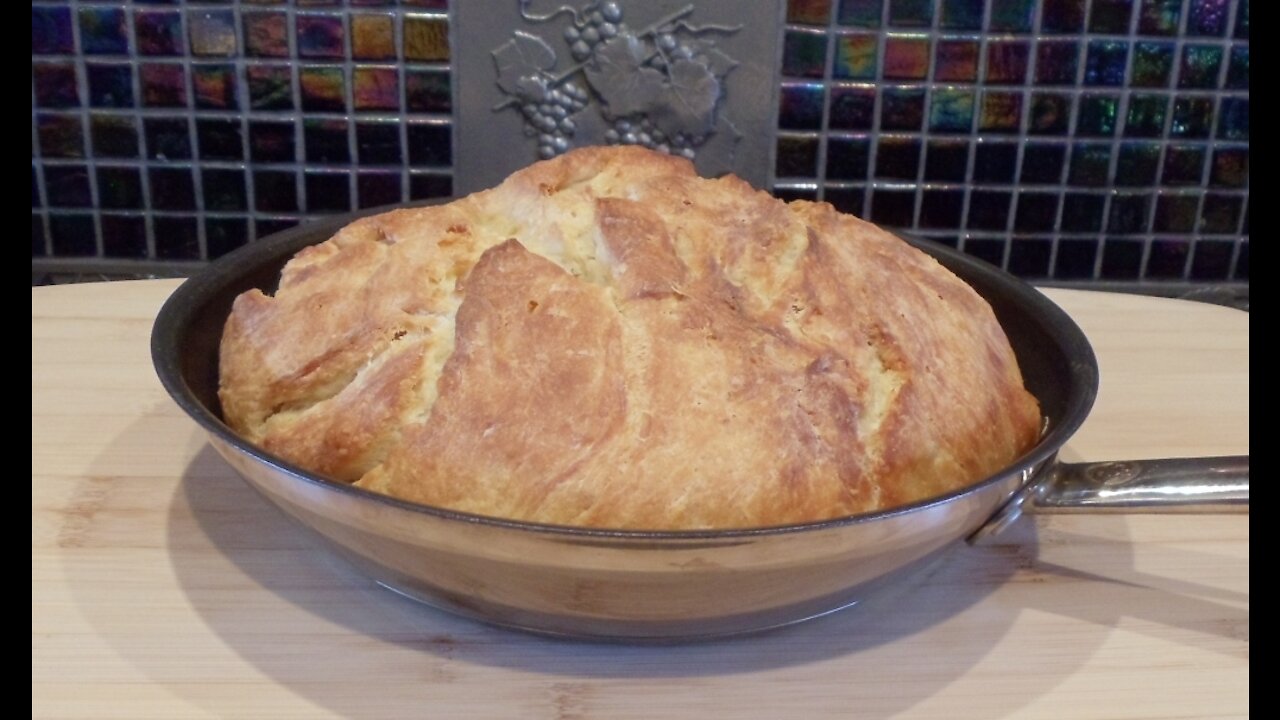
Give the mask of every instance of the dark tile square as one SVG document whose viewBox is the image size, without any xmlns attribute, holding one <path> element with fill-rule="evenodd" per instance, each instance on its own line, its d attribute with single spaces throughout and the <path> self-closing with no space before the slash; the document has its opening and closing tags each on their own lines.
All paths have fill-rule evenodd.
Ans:
<svg viewBox="0 0 1280 720">
<path fill-rule="evenodd" d="M 296 177 L 292 171 L 257 170 L 253 172 L 254 198 L 255 209 L 260 212 L 296 212 L 299 208 Z"/>
<path fill-rule="evenodd" d="M 308 212 L 346 212 L 351 210 L 351 203 L 349 177 L 348 173 L 317 173 L 307 172 L 304 176 Z"/>
<path fill-rule="evenodd" d="M 1199 232 L 1213 234 L 1236 234 L 1239 227 L 1240 216 L 1243 206 L 1243 197 L 1238 195 L 1229 195 L 1210 193 L 1205 195 L 1201 213 Z"/>
<path fill-rule="evenodd" d="M 1232 279 L 1249 281 L 1249 242 L 1246 241 L 1240 244 L 1237 255 L 1235 267 L 1232 274 Z"/>
<path fill-rule="evenodd" d="M 39 183 L 37 178 L 35 165 L 33 164 L 31 168 L 31 204 L 33 209 L 41 207 L 43 203 L 40 198 L 40 192 Z"/>
<path fill-rule="evenodd" d="M 780 90 L 778 126 L 784 129 L 821 129 L 825 90 L 821 84 L 784 84 Z"/>
<path fill-rule="evenodd" d="M 1150 251 L 1147 261 L 1145 276 L 1149 279 L 1182 279 L 1185 275 L 1190 243 L 1186 240 L 1156 240 L 1151 243 Z"/>
<path fill-rule="evenodd" d="M 1155 184 L 1160 155 L 1160 145 L 1156 143 L 1125 143 L 1120 146 L 1115 175 L 1115 184 L 1121 186 L 1150 186 Z"/>
<path fill-rule="evenodd" d="M 779 177 L 816 177 L 817 173 L 818 139 L 811 137 L 779 136 L 777 141 L 775 174 Z M 411 140 L 410 147 L 412 153 L 413 145 Z"/>
<path fill-rule="evenodd" d="M 1153 87 L 1160 88 L 1167 87 L 1172 73 L 1174 54 L 1174 44 L 1165 42 L 1137 42 L 1134 47 L 1130 84 L 1135 87 Z"/>
<path fill-rule="evenodd" d="M 215 259 L 246 244 L 248 240 L 248 223 L 246 218 L 206 218 L 204 222 L 206 239 L 206 247 L 209 259 Z"/>
<path fill-rule="evenodd" d="M 1090 33 L 1124 35 L 1129 34 L 1129 25 L 1134 4 L 1132 0 L 1091 0 L 1089 9 L 1088 22 L 1088 28 Z"/>
<path fill-rule="evenodd" d="M 1076 81 L 1080 50 L 1078 41 L 1046 41 L 1037 44 L 1036 51 L 1035 83 L 1042 85 L 1074 85 Z"/>
<path fill-rule="evenodd" d="M 197 119 L 196 126 L 200 159 L 229 160 L 242 160 L 244 155 L 243 150 L 241 121 L 237 120 L 205 119 Z"/>
<path fill-rule="evenodd" d="M 100 158 L 137 158 L 139 154 L 138 136 L 134 118 L 108 115 L 93 115 L 90 119 L 90 127 L 94 155 Z"/>
<path fill-rule="evenodd" d="M 357 179 L 358 207 L 363 209 L 393 204 L 401 202 L 402 189 L 400 173 L 396 172 L 384 173 L 359 173 Z"/>
<path fill-rule="evenodd" d="M 242 211 L 247 210 L 245 178 L 243 170 L 206 169 L 201 170 L 202 182 L 202 193 L 205 209 L 215 211 Z"/>
<path fill-rule="evenodd" d="M 1041 27 L 1044 33 L 1064 33 L 1069 34 L 1081 32 L 1084 28 L 1085 8 L 1085 0 L 1042 0 Z"/>
<path fill-rule="evenodd" d="M 116 55 L 124 55 L 128 53 L 128 37 L 124 10 L 116 8 L 102 7 L 81 7 L 78 14 L 80 29 L 80 42 L 82 51 L 86 54 L 95 55 L 105 54 Z"/>
<path fill-rule="evenodd" d="M 1170 129 L 1170 136 L 1181 138 L 1205 138 L 1209 136 L 1213 118 L 1213 102 L 1211 98 L 1205 97 L 1177 97 L 1173 104 L 1172 123 Z"/>
<path fill-rule="evenodd" d="M 1249 0 L 1240 0 L 1237 11 L 1236 21 L 1234 27 L 1233 36 L 1238 39 L 1249 39 Z"/>
<path fill-rule="evenodd" d="M 1076 127 L 1076 134 L 1082 136 L 1091 136 L 1104 137 L 1114 135 L 1116 128 L 1119 101 L 1117 97 L 1113 96 L 1083 95 L 1077 108 Z"/>
<path fill-rule="evenodd" d="M 85 65 L 89 89 L 89 104 L 94 107 L 124 108 L 133 107 L 135 102 L 132 86 L 132 75 L 129 65 L 109 65 L 89 63 Z"/>
<path fill-rule="evenodd" d="M 142 259 L 148 257 L 145 220 L 142 216 L 121 215 L 109 213 L 103 213 L 100 219 L 101 225 L 104 257 Z"/>
<path fill-rule="evenodd" d="M 837 15 L 837 22 L 841 25 L 869 28 L 876 28 L 880 27 L 884 0 L 839 0 Z"/>
<path fill-rule="evenodd" d="M 878 69 L 878 36 L 873 34 L 857 33 L 835 36 L 835 55 L 833 61 L 833 77 L 840 79 L 872 80 L 876 78 Z"/>
<path fill-rule="evenodd" d="M 990 20 L 989 29 L 995 32 L 1002 32 L 1025 33 L 1031 31 L 1033 14 L 1036 4 L 1033 0 L 991 0 Z"/>
<path fill-rule="evenodd" d="M 875 108 L 875 93 L 873 89 L 858 87 L 835 87 L 832 91 L 831 105 L 829 110 L 828 127 L 832 129 L 845 130 L 868 130 L 872 128 Z"/>
<path fill-rule="evenodd" d="M 923 125 L 925 90 L 921 88 L 888 88 L 881 91 L 881 107 L 880 126 L 882 130 L 898 130 L 919 131 Z"/>
<path fill-rule="evenodd" d="M 238 109 L 235 69 L 230 65 L 197 65 L 192 68 L 192 80 L 196 106 L 201 109 L 232 110 Z"/>
<path fill-rule="evenodd" d="M 1227 0 L 1192 0 L 1188 7 L 1187 35 L 1194 36 L 1218 37 L 1225 36 L 1230 4 Z"/>
<path fill-rule="evenodd" d="M 973 82 L 977 76 L 979 42 L 972 40 L 940 40 L 936 45 L 935 56 L 934 80 L 950 82 Z"/>
<path fill-rule="evenodd" d="M 1171 36 L 1178 34 L 1181 16 L 1182 0 L 1140 0 L 1138 30 L 1142 35 Z"/>
<path fill-rule="evenodd" d="M 448 113 L 452 110 L 450 75 L 447 71 L 405 69 L 405 101 L 406 109 L 411 112 Z"/>
<path fill-rule="evenodd" d="M 1062 93 L 1052 93 L 1034 92 L 1032 96 L 1028 130 L 1031 135 L 1065 135 L 1068 130 L 1072 107 L 1070 95 Z"/>
<path fill-rule="evenodd" d="M 1242 188 L 1247 185 L 1249 174 L 1249 148 L 1218 148 L 1214 150 L 1210 178 L 1210 185 L 1217 187 Z"/>
<path fill-rule="evenodd" d="M 196 218 L 192 217 L 180 217 L 162 216 L 154 218 L 153 223 L 157 258 L 164 260 L 201 260 Z"/>
<path fill-rule="evenodd" d="M 1229 277 L 1231 260 L 1234 250 L 1234 243 L 1230 242 L 1206 240 L 1199 240 L 1194 244 L 1190 272 L 1190 278 L 1194 280 L 1225 280 Z"/>
<path fill-rule="evenodd" d="M 249 138 L 250 158 L 255 162 L 293 162 L 295 158 L 295 131 L 293 122 L 279 122 L 254 120 L 249 123 Z"/>
<path fill-rule="evenodd" d="M 73 34 L 69 8 L 32 5 L 32 54 L 71 54 L 74 50 Z"/>
<path fill-rule="evenodd" d="M 167 160 L 188 159 L 192 157 L 192 149 L 189 129 L 187 120 L 179 118 L 147 118 L 143 119 L 147 148 L 147 156 L 152 159 Z"/>
<path fill-rule="evenodd" d="M 1245 142 L 1249 141 L 1249 102 L 1248 98 L 1224 97 L 1221 101 L 1219 122 L 1217 135 L 1219 139 Z"/>
<path fill-rule="evenodd" d="M 948 182 L 964 182 L 966 178 L 969 152 L 969 143 L 965 141 L 939 140 L 931 140 L 928 144 L 926 154 L 925 181 Z"/>
<path fill-rule="evenodd" d="M 149 193 L 149 200 L 152 209 L 168 211 L 189 211 L 195 209 L 195 197 L 194 186 L 191 170 L 187 168 L 174 168 L 152 167 L 148 169 Z"/>
<path fill-rule="evenodd" d="M 256 236 L 259 240 L 295 227 L 300 223 L 295 219 L 255 219 L 254 226 Z"/>
<path fill-rule="evenodd" d="M 287 18 L 283 12 L 245 12 L 242 17 L 246 55 L 256 57 L 284 58 L 289 56 Z"/>
<path fill-rule="evenodd" d="M 1102 248 L 1103 254 L 1099 275 L 1101 279 L 1112 280 L 1136 280 L 1140 276 L 1143 256 L 1143 245 L 1141 241 L 1107 238 Z"/>
<path fill-rule="evenodd" d="M 985 81 L 987 85 L 1020 84 L 1025 83 L 1030 53 L 1028 41 L 1009 41 L 991 40 L 986 47 L 986 70 Z"/>
<path fill-rule="evenodd" d="M 438 198 L 445 198 L 453 195 L 452 180 L 451 176 L 430 174 L 411 174 L 409 183 L 410 198 L 414 200 Z"/>
<path fill-rule="evenodd" d="M 1058 143 L 1044 143 L 1035 142 L 1027 144 L 1024 148 L 1020 181 L 1025 184 L 1057 184 L 1061 182 L 1066 162 L 1066 145 Z"/>
<path fill-rule="evenodd" d="M 142 63 L 138 71 L 143 105 L 147 107 L 159 107 L 182 108 L 187 106 L 187 94 L 185 72 L 180 64 Z"/>
<path fill-rule="evenodd" d="M 923 80 L 927 77 L 930 55 L 930 42 L 927 38 L 890 36 L 885 40 L 883 76 L 887 79 L 902 80 Z"/>
<path fill-rule="evenodd" d="M 1061 230 L 1065 232 L 1076 232 L 1091 233 L 1101 231 L 1105 204 L 1105 195 L 1090 193 L 1067 193 L 1064 197 L 1061 224 Z"/>
<path fill-rule="evenodd" d="M 878 143 L 875 173 L 878 179 L 916 180 L 920 163 L 921 141 L 917 139 L 891 138 L 881 138 Z"/>
<path fill-rule="evenodd" d="M 1001 239 L 987 238 L 970 238 L 965 243 L 964 250 L 966 254 L 981 260 L 996 267 L 1003 267 L 1005 241 Z"/>
<path fill-rule="evenodd" d="M 92 216 L 88 215 L 59 213 L 49 215 L 49 228 L 53 254 L 57 257 L 86 256 L 95 256 L 97 252 L 96 235 Z"/>
<path fill-rule="evenodd" d="M 1020 128 L 1022 109 L 1022 94 L 1018 92 L 986 91 L 983 95 L 979 123 L 979 130 L 992 133 L 1016 133 Z"/>
<path fill-rule="evenodd" d="M 234 56 L 238 51 L 238 44 L 233 13 L 228 10 L 208 10 L 187 13 L 187 20 L 191 53 L 196 56 L 217 57 Z"/>
<path fill-rule="evenodd" d="M 1185 45 L 1183 49 L 1178 81 L 1178 88 L 1213 89 L 1217 87 L 1219 71 L 1223 57 L 1223 47 L 1215 45 Z"/>
<path fill-rule="evenodd" d="M 913 222 L 915 197 L 915 191 L 905 191 L 881 189 L 875 189 L 872 194 L 871 211 L 871 221 L 878 224 L 894 227 L 905 228 L 910 227 Z"/>
<path fill-rule="evenodd" d="M 32 71 L 35 88 L 35 99 L 37 107 L 48 108 L 66 108 L 77 107 L 81 104 L 77 87 L 74 66 L 70 63 L 33 63 Z"/>
<path fill-rule="evenodd" d="M 321 59 L 342 59 L 344 55 L 344 42 L 345 34 L 342 16 L 318 15 L 300 15 L 295 18 L 297 48 L 299 57 Z"/>
<path fill-rule="evenodd" d="M 1071 186 L 1098 187 L 1107 184 L 1110 177 L 1109 171 L 1111 152 L 1110 146 L 1102 144 L 1075 144 L 1072 149 L 1068 182 Z"/>
<path fill-rule="evenodd" d="M 291 70 L 286 66 L 273 66 L 251 65 L 245 71 L 250 108 L 254 110 L 292 110 L 294 107 Z"/>
<path fill-rule="evenodd" d="M 327 112 L 342 112 L 346 110 L 345 97 L 345 72 L 339 67 L 302 67 L 299 73 L 299 79 L 302 109 L 306 111 Z"/>
<path fill-rule="evenodd" d="M 1013 143 L 996 143 L 982 142 L 976 145 L 974 164 L 974 181 L 985 183 L 1012 183 L 1017 167 L 1017 145 Z"/>
<path fill-rule="evenodd" d="M 1008 224 L 1012 193 L 1003 191 L 974 190 L 970 195 L 968 220 L 967 227 L 971 229 L 1004 231 Z"/>
<path fill-rule="evenodd" d="M 831 137 L 828 139 L 825 177 L 830 180 L 862 180 L 868 177 L 869 140 L 864 137 L 849 138 Z"/>
<path fill-rule="evenodd" d="M 954 249 L 958 249 L 959 245 L 959 237 L 955 235 L 929 235 L 924 237 L 934 243 Z"/>
<path fill-rule="evenodd" d="M 978 30 L 982 28 L 984 5 L 984 0 L 940 0 L 940 17 L 939 24 L 941 28 L 955 30 Z"/>
<path fill-rule="evenodd" d="M 68 115 L 49 115 L 41 114 L 36 120 L 40 151 L 44 157 L 55 158 L 80 158 L 85 156 L 82 127 L 80 117 Z"/>
<path fill-rule="evenodd" d="M 1008 266 L 1008 271 L 1019 277 L 1027 279 L 1041 279 L 1048 276 L 1050 259 L 1052 254 L 1052 242 L 1047 240 L 1024 238 L 1014 238 L 1010 246 Z"/>
<path fill-rule="evenodd" d="M 1165 233 L 1191 233 L 1195 228 L 1199 203 L 1199 198 L 1195 195 L 1160 195 L 1157 200 L 1153 226 L 1154 232 Z"/>
<path fill-rule="evenodd" d="M 96 171 L 99 201 L 99 207 L 107 209 L 139 209 L 143 208 L 142 199 L 141 177 L 137 168 L 121 167 L 98 167 Z"/>
<path fill-rule="evenodd" d="M 1125 124 L 1124 133 L 1125 137 L 1147 137 L 1154 138 L 1163 136 L 1169 97 L 1161 95 L 1133 94 L 1130 98 Z"/>
<path fill-rule="evenodd" d="M 443 124 L 410 124 L 407 128 L 407 133 L 410 164 L 414 166 L 450 166 L 452 162 L 451 126 Z"/>
<path fill-rule="evenodd" d="M 49 205 L 55 207 L 92 207 L 88 171 L 84 165 L 66 165 L 64 166 L 46 166 L 44 171 L 46 195 Z"/>
<path fill-rule="evenodd" d="M 304 120 L 304 141 L 307 163 L 351 163 L 350 147 L 347 122 L 343 120 Z"/>
<path fill-rule="evenodd" d="M 1014 228 L 1018 232 L 1050 232 L 1056 227 L 1059 201 L 1059 196 L 1053 193 L 1023 192 L 1017 198 Z"/>
<path fill-rule="evenodd" d="M 398 110 L 400 99 L 398 72 L 395 68 L 369 67 L 356 67 L 353 72 L 352 88 L 354 109 L 358 111 Z"/>
<path fill-rule="evenodd" d="M 824 76 L 827 43 L 828 39 L 826 34 L 822 32 L 787 31 L 784 36 L 782 74 L 789 77 L 820 78 Z"/>
<path fill-rule="evenodd" d="M 1128 56 L 1128 43 L 1123 41 L 1103 40 L 1089 41 L 1084 81 L 1086 85 L 1103 86 L 1118 86 L 1123 85 Z"/>
<path fill-rule="evenodd" d="M 1176 186 L 1190 186 L 1199 185 L 1202 179 L 1206 153 L 1204 147 L 1193 145 L 1170 145 L 1165 146 L 1162 179 L 1162 184 Z"/>
<path fill-rule="evenodd" d="M 400 165 L 402 160 L 399 125 L 391 123 L 357 123 L 356 128 L 357 149 L 359 163 L 363 165 Z"/>
<path fill-rule="evenodd" d="M 1099 243 L 1095 240 L 1075 239 L 1063 239 L 1059 240 L 1053 275 L 1055 279 L 1074 280 L 1088 279 L 1093 278 Z"/>
<path fill-rule="evenodd" d="M 184 45 L 181 30 L 181 21 L 179 13 L 175 11 L 134 11 L 134 29 L 139 54 L 147 56 L 174 56 L 183 55 Z"/>
<path fill-rule="evenodd" d="M 1107 232 L 1121 235 L 1138 234 L 1146 231 L 1147 214 L 1150 203 L 1150 195 L 1138 193 L 1118 193 L 1112 197 L 1107 227 Z"/>
<path fill-rule="evenodd" d="M 969 133 L 973 124 L 975 100 L 974 90 L 963 89 L 935 88 L 932 92 L 930 101 L 929 130 L 933 133 Z"/>
<path fill-rule="evenodd" d="M 893 27 L 929 27 L 933 21 L 933 0 L 891 0 L 889 4 L 889 25 Z"/>
<path fill-rule="evenodd" d="M 959 229 L 962 224 L 962 217 L 964 202 L 964 190 L 925 190 L 922 194 L 919 227 L 924 228 L 947 229 Z"/>
<path fill-rule="evenodd" d="M 1249 86 L 1249 45 L 1238 45 L 1231 48 L 1228 72 L 1223 86 L 1229 89 L 1242 89 L 1247 90 Z"/>
<path fill-rule="evenodd" d="M 862 217 L 865 197 L 865 189 L 860 187 L 852 188 L 829 188 L 825 188 L 824 199 L 841 212 Z"/>
</svg>

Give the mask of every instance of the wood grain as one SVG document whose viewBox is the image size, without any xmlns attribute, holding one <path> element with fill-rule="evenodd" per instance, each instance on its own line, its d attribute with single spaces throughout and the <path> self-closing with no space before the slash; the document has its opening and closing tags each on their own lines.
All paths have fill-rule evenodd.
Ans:
<svg viewBox="0 0 1280 720">
<path fill-rule="evenodd" d="M 659 649 L 549 641 L 490 628 L 424 607 L 382 590 L 331 557 L 234 476 L 164 393 L 151 370 L 148 347 L 151 319 L 176 282 L 145 281 L 32 289 L 32 714 L 36 717 L 137 718 L 212 717 L 453 717 L 496 718 L 839 717 L 1222 718 L 1249 716 L 1249 535 L 1247 515 L 1075 515 L 1025 519 L 993 545 L 958 548 L 930 573 L 850 611 L 774 633 L 731 641 Z M 1081 323 L 1100 357 L 1103 384 L 1095 412 L 1063 454 L 1084 460 L 1248 453 L 1248 313 L 1164 299 L 1054 290 L 1047 293 Z"/>
</svg>

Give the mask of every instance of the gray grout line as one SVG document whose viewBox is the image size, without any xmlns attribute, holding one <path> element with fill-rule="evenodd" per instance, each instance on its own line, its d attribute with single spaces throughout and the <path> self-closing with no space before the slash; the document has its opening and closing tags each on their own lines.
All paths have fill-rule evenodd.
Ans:
<svg viewBox="0 0 1280 720">
<path fill-rule="evenodd" d="M 148 149 L 145 142 L 145 122 L 134 113 L 128 116 L 131 120 L 137 134 L 137 144 L 139 151 L 139 179 L 142 196 L 141 200 L 144 208 L 150 208 L 152 192 L 149 174 L 145 163 Z M 128 38 L 136 56 L 128 62 L 131 90 L 134 95 L 134 106 L 142 106 L 142 93 L 141 80 L 139 76 L 138 47 L 134 17 L 141 10 L 132 6 L 127 14 L 127 28 Z M 143 217 L 145 251 L 147 259 L 156 259 L 157 251 L 152 218 L 148 214 Z M 99 112 L 103 117 L 113 117 Z"/>
<path fill-rule="evenodd" d="M 97 257 L 104 257 L 104 244 L 101 225 L 101 195 L 98 187 L 96 167 L 96 154 L 93 150 L 89 130 L 90 126 L 89 117 L 90 94 L 87 76 L 86 57 L 82 51 L 77 56 L 74 66 L 76 89 L 82 102 L 76 112 L 81 127 L 82 145 L 85 149 L 84 164 L 90 195 L 90 216 L 94 231 L 95 253 Z M 71 9 L 71 26 L 74 48 L 83 48 L 79 18 L 78 6 Z"/>
<path fill-rule="evenodd" d="M 987 75 L 987 54 L 991 39 L 989 35 L 979 35 L 978 66 L 975 78 L 973 101 L 974 105 L 967 145 L 968 145 L 964 178 L 964 193 L 961 206 L 961 215 L 956 235 L 957 239 L 957 249 L 963 251 L 969 235 L 968 227 L 972 200 L 973 181 L 976 168 L 976 157 L 979 145 L 983 140 L 980 127 Z M 989 28 L 991 15 L 991 3 L 984 2 L 981 23 L 982 28 Z M 1032 47 L 1032 43 L 1028 43 L 1028 48 Z M 1007 267 L 1008 256 L 1005 261 Z"/>
<path fill-rule="evenodd" d="M 244 166 L 241 170 L 241 176 L 244 189 L 246 211 L 251 206 L 256 196 L 256 190 L 251 169 L 250 100 L 248 89 L 244 48 L 247 46 L 242 4 L 238 2 L 234 5 L 233 29 L 236 34 L 237 44 L 243 51 L 232 58 L 235 84 L 236 101 L 241 121 L 242 155 Z M 256 243 L 257 237 L 256 224 L 246 217 L 244 244 Z"/>
<path fill-rule="evenodd" d="M 32 81 L 32 160 L 36 181 L 36 192 L 39 199 L 39 209 L 33 208 L 33 212 L 38 212 L 41 220 L 45 256 L 53 256 L 53 251 L 50 222 L 49 203 L 44 174 L 44 164 L 39 141 L 37 118 L 34 75 Z"/>
</svg>

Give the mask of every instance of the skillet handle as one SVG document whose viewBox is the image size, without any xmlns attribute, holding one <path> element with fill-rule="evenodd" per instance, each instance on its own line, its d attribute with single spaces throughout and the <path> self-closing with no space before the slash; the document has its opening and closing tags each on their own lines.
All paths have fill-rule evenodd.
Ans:
<svg viewBox="0 0 1280 720">
<path fill-rule="evenodd" d="M 979 543 L 1000 533 L 1024 513 L 1111 512 L 1147 512 L 1170 513 L 1208 512 L 1247 512 L 1249 501 L 1249 456 L 1225 456 L 1215 457 L 1081 463 L 1054 463 L 1029 480 L 983 525 L 968 538 L 969 543 Z"/>
</svg>

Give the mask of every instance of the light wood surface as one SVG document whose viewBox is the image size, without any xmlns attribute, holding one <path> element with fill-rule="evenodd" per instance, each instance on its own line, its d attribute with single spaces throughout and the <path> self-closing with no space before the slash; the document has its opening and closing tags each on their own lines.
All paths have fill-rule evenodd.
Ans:
<svg viewBox="0 0 1280 720">
<path fill-rule="evenodd" d="M 1249 536 L 1247 515 L 1080 515 L 1026 518 L 992 545 L 956 548 L 936 570 L 860 607 L 770 634 L 688 647 L 623 647 L 543 640 L 458 619 L 381 590 L 332 557 L 253 492 L 208 448 L 201 433 L 164 394 L 151 368 L 148 345 L 151 323 L 174 280 L 32 288 L 32 716 L 101 718 L 272 717 L 663 718 L 669 717 L 1178 718 L 1246 717 L 1249 713 Z M 1248 453 L 1248 313 L 1213 306 L 1154 298 L 1049 290 L 1089 334 L 1101 361 L 1102 389 L 1094 413 L 1063 453 L 1068 460 L 1090 460 Z"/>
</svg>

